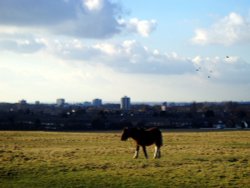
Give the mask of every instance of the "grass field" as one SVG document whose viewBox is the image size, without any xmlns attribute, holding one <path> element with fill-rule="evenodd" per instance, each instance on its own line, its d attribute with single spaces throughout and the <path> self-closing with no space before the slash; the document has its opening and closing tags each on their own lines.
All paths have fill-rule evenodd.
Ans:
<svg viewBox="0 0 250 188">
<path fill-rule="evenodd" d="M 0 187 L 6 188 L 11 187 L 103 187 L 201 187 L 250 187 L 250 131 L 210 132 L 164 132 L 164 145 L 162 148 L 162 159 L 152 159 L 154 147 L 148 147 L 148 153 L 151 158 L 146 160 L 140 150 L 140 155 L 138 159 L 132 159 L 134 151 L 134 144 L 132 140 L 125 142 L 120 141 L 120 132 L 100 133 L 74 133 L 52 132 L 12 132 L 2 131 L 0 134 Z"/>
</svg>

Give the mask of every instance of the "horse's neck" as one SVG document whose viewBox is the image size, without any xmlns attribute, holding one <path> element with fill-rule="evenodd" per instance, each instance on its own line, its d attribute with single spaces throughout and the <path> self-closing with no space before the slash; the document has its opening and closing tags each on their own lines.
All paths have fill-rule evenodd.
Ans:
<svg viewBox="0 0 250 188">
<path fill-rule="evenodd" d="M 136 140 L 140 139 L 140 137 L 142 133 L 142 131 L 141 130 L 137 130 L 131 133 L 131 139 L 132 137 L 135 141 Z"/>
</svg>

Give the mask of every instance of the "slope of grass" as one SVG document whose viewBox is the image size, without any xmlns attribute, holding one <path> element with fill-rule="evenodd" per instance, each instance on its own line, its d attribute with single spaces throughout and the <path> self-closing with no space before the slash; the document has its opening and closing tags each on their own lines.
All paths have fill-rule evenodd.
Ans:
<svg viewBox="0 0 250 188">
<path fill-rule="evenodd" d="M 148 153 L 151 159 L 145 160 L 141 152 L 138 159 L 132 159 L 134 148 L 134 144 L 132 140 L 125 142 L 120 142 L 120 132 L 108 133 L 68 133 L 46 132 L 12 132 L 2 131 L 0 134 L 0 187 L 108 187 L 250 187 L 250 131 L 220 132 L 178 132 L 164 133 L 164 145 L 162 148 L 162 158 L 156 160 L 152 158 L 154 147 L 148 147 Z"/>
</svg>

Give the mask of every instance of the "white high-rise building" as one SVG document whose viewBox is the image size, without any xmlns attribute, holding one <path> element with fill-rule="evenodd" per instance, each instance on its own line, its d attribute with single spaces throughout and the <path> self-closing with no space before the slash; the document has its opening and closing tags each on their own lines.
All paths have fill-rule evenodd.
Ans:
<svg viewBox="0 0 250 188">
<path fill-rule="evenodd" d="M 65 104 L 65 99 L 61 98 L 60 98 L 56 100 L 56 105 L 60 107 L 64 106 Z"/>
<path fill-rule="evenodd" d="M 125 95 L 122 99 L 121 97 L 121 106 L 120 106 L 122 110 L 130 110 L 131 109 L 130 98 L 126 96 Z"/>
</svg>

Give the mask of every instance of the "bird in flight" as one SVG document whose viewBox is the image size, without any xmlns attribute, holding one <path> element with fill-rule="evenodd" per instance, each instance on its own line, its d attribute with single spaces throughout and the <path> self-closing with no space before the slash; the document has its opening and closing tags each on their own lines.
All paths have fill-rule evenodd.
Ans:
<svg viewBox="0 0 250 188">
<path fill-rule="evenodd" d="M 198 71 L 202 70 L 201 69 L 201 67 L 199 67 L 195 70 Z"/>
</svg>

